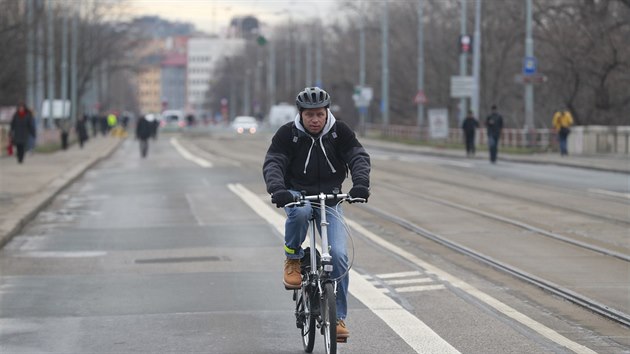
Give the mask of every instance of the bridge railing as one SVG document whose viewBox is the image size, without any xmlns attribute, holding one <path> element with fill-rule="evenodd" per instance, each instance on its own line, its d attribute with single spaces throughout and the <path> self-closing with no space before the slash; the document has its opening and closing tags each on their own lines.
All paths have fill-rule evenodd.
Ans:
<svg viewBox="0 0 630 354">
<path fill-rule="evenodd" d="M 586 155 L 599 154 L 607 154 L 630 155 L 630 126 L 573 126 L 568 141 L 569 153 Z M 436 139 L 431 139 L 428 128 L 421 129 L 416 126 L 396 125 L 383 126 L 379 124 L 366 124 L 364 128 L 366 136 L 390 139 L 425 142 L 430 145 L 464 145 L 464 137 L 462 129 L 454 128 L 449 129 L 448 138 Z M 502 130 L 500 142 L 500 146 L 531 151 L 558 151 L 558 137 L 553 129 L 534 129 L 530 130 L 507 128 Z M 476 137 L 475 141 L 477 145 L 486 145 L 488 140 L 485 128 L 476 129 Z"/>
</svg>

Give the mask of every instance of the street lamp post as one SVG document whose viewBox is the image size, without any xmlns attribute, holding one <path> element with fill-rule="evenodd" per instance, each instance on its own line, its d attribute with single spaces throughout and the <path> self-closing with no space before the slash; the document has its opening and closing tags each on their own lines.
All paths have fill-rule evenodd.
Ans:
<svg viewBox="0 0 630 354">
<path fill-rule="evenodd" d="M 424 36 L 423 29 L 423 0 L 418 0 L 418 57 L 417 61 L 418 71 L 418 93 L 424 93 L 424 49 L 423 40 Z M 419 128 L 422 128 L 424 120 L 424 100 L 419 100 L 417 110 L 417 124 Z"/>
<path fill-rule="evenodd" d="M 530 79 L 529 81 L 525 83 L 525 128 L 529 133 L 535 128 L 534 125 L 534 93 L 533 84 Z M 532 36 L 532 0 L 527 0 L 526 5 L 526 34 L 525 49 L 527 58 L 533 58 L 534 54 L 534 42 Z M 531 145 L 531 138 L 529 142 Z"/>
<path fill-rule="evenodd" d="M 382 81 L 381 85 L 382 91 L 381 106 L 382 124 L 385 129 L 389 124 L 389 93 L 388 89 L 389 83 L 388 56 L 388 0 L 382 0 L 382 22 L 381 20 L 382 27 Z"/>
</svg>

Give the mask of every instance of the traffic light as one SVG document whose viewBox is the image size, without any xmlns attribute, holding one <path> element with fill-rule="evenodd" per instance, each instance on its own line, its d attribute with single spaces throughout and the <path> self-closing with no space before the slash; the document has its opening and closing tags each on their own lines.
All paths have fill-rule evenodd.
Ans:
<svg viewBox="0 0 630 354">
<path fill-rule="evenodd" d="M 472 36 L 468 35 L 460 35 L 459 38 L 459 43 L 460 53 L 471 53 L 472 51 L 472 44 L 473 40 Z"/>
<path fill-rule="evenodd" d="M 258 45 L 263 46 L 265 46 L 267 42 L 267 40 L 264 36 L 260 35 L 259 35 L 257 39 L 257 41 Z"/>
</svg>

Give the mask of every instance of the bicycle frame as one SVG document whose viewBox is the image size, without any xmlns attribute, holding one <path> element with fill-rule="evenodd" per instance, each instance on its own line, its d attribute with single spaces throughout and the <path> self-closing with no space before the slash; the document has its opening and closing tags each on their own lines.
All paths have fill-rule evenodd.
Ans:
<svg viewBox="0 0 630 354">
<path fill-rule="evenodd" d="M 335 302 L 337 290 L 337 280 L 330 277 L 333 270 L 332 259 L 329 248 L 327 212 L 326 200 L 335 199 L 362 202 L 366 200 L 359 198 L 353 198 L 346 194 L 327 194 L 321 193 L 317 195 L 302 196 L 299 201 L 286 205 L 291 206 L 303 205 L 304 201 L 317 201 L 320 212 L 321 262 L 321 268 L 318 268 L 317 259 L 316 234 L 316 220 L 314 216 L 309 222 L 309 238 L 311 250 L 310 263 L 310 269 L 304 276 L 300 289 L 296 289 L 293 296 L 296 303 L 296 314 L 297 326 L 302 329 L 303 342 L 306 353 L 310 353 L 313 349 L 314 335 L 313 325 L 317 322 L 317 327 L 321 330 L 321 334 L 325 336 L 326 354 L 335 354 L 337 341 L 335 328 L 336 324 L 336 310 Z"/>
</svg>

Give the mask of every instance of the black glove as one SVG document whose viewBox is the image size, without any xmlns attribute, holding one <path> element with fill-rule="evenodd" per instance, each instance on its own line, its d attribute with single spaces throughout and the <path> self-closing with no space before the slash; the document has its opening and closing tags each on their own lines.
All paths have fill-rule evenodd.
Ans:
<svg viewBox="0 0 630 354">
<path fill-rule="evenodd" d="M 274 192 L 272 195 L 272 203 L 276 204 L 277 207 L 280 208 L 284 207 L 287 204 L 296 201 L 296 197 L 290 192 L 286 190 L 281 190 Z"/>
<path fill-rule="evenodd" d="M 360 198 L 365 199 L 366 203 L 370 195 L 369 189 L 367 187 L 361 186 L 353 186 L 348 193 L 349 194 L 351 198 Z"/>
</svg>

